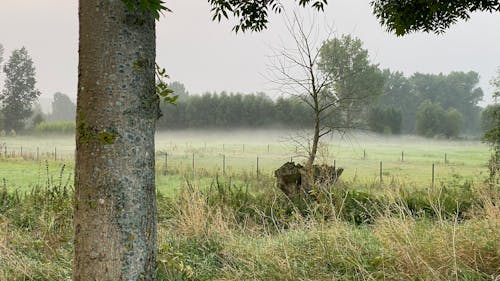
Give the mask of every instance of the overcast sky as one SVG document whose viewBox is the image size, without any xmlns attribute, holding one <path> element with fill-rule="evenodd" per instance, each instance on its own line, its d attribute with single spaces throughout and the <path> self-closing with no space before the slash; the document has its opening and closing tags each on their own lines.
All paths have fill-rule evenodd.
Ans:
<svg viewBox="0 0 500 281">
<path fill-rule="evenodd" d="M 257 34 L 234 35 L 231 31 L 232 24 L 225 22 L 220 24 L 212 22 L 207 0 L 171 0 L 166 3 L 174 12 L 165 15 L 158 24 L 157 55 L 158 63 L 166 68 L 172 79 L 184 83 L 191 93 L 201 93 L 207 91 L 235 91 L 248 93 L 269 90 L 273 87 L 265 79 L 267 56 L 271 54 L 270 46 L 277 47 L 288 38 L 280 16 L 273 16 L 268 30 Z M 415 72 L 434 73 L 471 70 L 479 72 L 481 77 L 480 85 L 486 94 L 486 102 L 490 102 L 492 90 L 488 82 L 495 74 L 500 64 L 500 14 L 476 13 L 469 22 L 456 24 L 443 35 L 415 34 L 401 38 L 387 33 L 379 24 L 371 12 L 369 1 L 345 0 L 332 0 L 324 13 L 317 14 L 318 22 L 334 23 L 337 35 L 349 33 L 360 38 L 369 52 L 372 60 L 383 68 L 402 71 L 409 76 Z M 12 50 L 25 46 L 33 58 L 37 71 L 38 87 L 45 97 L 52 97 L 53 93 L 60 91 L 75 99 L 77 79 L 78 13 L 78 0 L 1 0 L 0 13 L 0 44 L 4 45 L 7 59 Z M 286 4 L 287 9 L 291 11 L 296 7 Z"/>
</svg>

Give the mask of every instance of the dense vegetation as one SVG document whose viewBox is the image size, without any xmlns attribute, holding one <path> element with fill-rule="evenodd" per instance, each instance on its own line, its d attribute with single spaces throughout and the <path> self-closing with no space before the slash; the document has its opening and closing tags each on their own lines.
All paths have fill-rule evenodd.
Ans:
<svg viewBox="0 0 500 281">
<path fill-rule="evenodd" d="M 483 99 L 483 90 L 477 86 L 479 82 L 479 75 L 475 72 L 452 72 L 448 74 L 428 74 L 416 73 L 409 77 L 405 77 L 402 73 L 385 71 L 386 80 L 384 93 L 378 101 L 376 107 L 392 109 L 401 114 L 401 132 L 408 134 L 418 134 L 426 136 L 442 135 L 447 136 L 455 136 L 459 134 L 477 134 L 481 133 L 480 126 L 481 107 L 477 104 Z M 450 112 L 450 120 L 456 128 L 448 133 L 446 127 L 441 125 L 444 113 L 441 111 Z M 418 114 L 418 110 L 423 111 L 423 107 L 432 107 L 432 114 L 441 117 L 433 120 L 425 120 L 428 116 Z M 389 122 L 385 126 L 394 127 Z"/>
<path fill-rule="evenodd" d="M 405 77 L 402 73 L 385 70 L 384 74 L 385 78 L 385 87 L 383 93 L 376 99 L 374 104 L 359 110 L 365 128 L 381 133 L 397 134 L 401 133 L 414 134 L 431 137 L 435 136 L 456 137 L 462 134 L 478 135 L 482 132 L 481 125 L 481 115 L 482 109 L 478 104 L 484 95 L 481 89 L 477 87 L 480 78 L 476 72 L 453 72 L 447 75 L 443 74 L 436 75 L 416 73 L 410 77 Z M 263 93 L 246 95 L 235 93 L 206 93 L 202 95 L 189 95 L 182 84 L 176 82 L 170 86 L 181 96 L 174 107 L 167 105 L 162 106 L 163 115 L 158 124 L 159 129 L 202 128 L 257 128 L 277 126 L 292 128 L 310 128 L 312 121 L 312 112 L 309 107 L 295 97 L 281 97 L 275 100 Z"/>
<path fill-rule="evenodd" d="M 224 178 L 214 178 L 211 184 L 201 186 L 195 181 L 185 181 L 178 194 L 167 197 L 158 193 L 159 221 L 158 280 L 364 280 L 371 279 L 402 280 L 490 280 L 498 275 L 499 254 L 498 227 L 500 220 L 498 189 L 492 189 L 468 182 L 447 182 L 434 189 L 409 189 L 403 184 L 391 183 L 378 190 L 364 185 L 346 182 L 328 186 L 318 186 L 313 197 L 302 199 L 287 198 L 273 186 L 273 179 L 268 177 L 250 178 L 235 181 L 229 176 Z M 29 193 L 9 192 L 5 182 L 0 189 L 0 280 L 68 280 L 71 275 L 72 245 L 72 188 L 62 173 L 59 178 L 48 177 L 46 183 L 33 186 Z"/>
<path fill-rule="evenodd" d="M 479 75 L 475 72 L 452 72 L 448 74 L 428 74 L 416 73 L 407 78 L 400 72 L 383 71 L 384 88 L 381 93 L 376 90 L 381 81 L 378 66 L 365 63 L 372 70 L 351 81 L 347 77 L 337 84 L 346 86 L 335 88 L 334 92 L 348 100 L 354 99 L 354 95 L 369 96 L 372 101 L 350 105 L 357 114 L 349 114 L 349 118 L 357 117 L 356 127 L 386 134 L 416 134 L 428 137 L 440 136 L 450 138 L 462 135 L 478 135 L 494 121 L 493 108 L 484 111 L 485 116 L 481 116 L 483 110 L 478 104 L 483 96 L 483 91 L 478 87 Z M 200 95 L 189 95 L 182 83 L 174 82 L 167 86 L 179 96 L 175 107 L 168 103 L 161 103 L 163 116 L 158 122 L 158 129 L 219 128 L 223 129 L 276 127 L 293 128 L 311 128 L 313 121 L 313 110 L 299 97 L 284 96 L 274 99 L 264 93 L 252 94 L 230 93 L 207 93 Z M 25 48 L 13 52 L 12 56 L 4 66 L 7 82 L 0 97 L 0 130 L 7 134 L 26 130 L 41 133 L 64 133 L 71 132 L 71 123 L 57 123 L 51 124 L 46 122 L 71 121 L 75 119 L 76 107 L 66 94 L 55 93 L 51 113 L 45 115 L 34 102 L 39 93 L 35 87 L 35 69 Z M 332 43 L 348 39 L 357 44 L 363 43 L 358 39 L 344 36 L 342 38 L 323 42 L 320 70 L 326 73 L 335 73 L 335 69 L 344 69 L 341 64 L 332 64 L 329 59 L 346 56 L 342 51 L 348 51 L 350 45 L 341 48 Z M 370 84 L 367 88 L 378 92 L 354 91 L 354 85 L 363 84 L 359 81 Z M 330 119 L 346 118 L 343 113 L 329 115 Z M 13 70 L 25 63 L 26 73 Z M 329 124 L 337 124 L 340 120 L 323 120 Z M 29 78 L 25 82 L 21 79 L 24 74 Z M 335 77 L 343 75 L 336 73 Z"/>
</svg>

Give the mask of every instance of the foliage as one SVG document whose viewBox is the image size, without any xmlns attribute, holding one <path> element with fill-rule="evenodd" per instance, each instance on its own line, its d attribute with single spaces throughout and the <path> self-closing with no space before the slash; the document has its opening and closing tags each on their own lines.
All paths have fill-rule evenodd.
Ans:
<svg viewBox="0 0 500 281">
<path fill-rule="evenodd" d="M 38 134 L 44 135 L 57 134 L 74 134 L 75 132 L 75 122 L 73 121 L 64 121 L 50 122 L 44 121 L 35 126 L 35 132 Z"/>
<path fill-rule="evenodd" d="M 497 72 L 497 76 L 490 81 L 490 83 L 494 88 L 494 90 L 493 97 L 496 98 L 500 97 L 500 67 Z"/>
<path fill-rule="evenodd" d="M 419 135 L 430 137 L 441 135 L 448 137 L 457 137 L 461 131 L 462 127 L 463 117 L 457 109 L 450 108 L 446 112 L 440 104 L 425 100 L 418 108 L 416 118 L 416 130 Z"/>
<path fill-rule="evenodd" d="M 471 13 L 478 11 L 500 12 L 500 1 L 496 0 L 482 0 L 478 1 L 474 0 L 449 1 L 431 0 L 424 1 L 416 0 L 403 1 L 391 0 L 373 0 L 371 4 L 377 17 L 382 25 L 386 27 L 388 31 L 394 32 L 398 35 L 403 35 L 414 32 L 419 31 L 442 33 L 453 24 L 461 20 L 468 20 Z"/>
<path fill-rule="evenodd" d="M 248 30 L 255 31 L 261 31 L 267 28 L 269 12 L 280 13 L 283 11 L 282 2 L 275 0 L 260 0 L 250 1 L 228 0 L 209 0 L 211 7 L 211 11 L 213 15 L 212 20 L 221 22 L 222 18 L 229 19 L 230 14 L 239 21 L 232 29 L 236 32 L 240 31 L 244 32 Z M 317 10 L 324 10 L 324 6 L 327 5 L 327 0 L 294 0 L 298 1 L 299 5 L 304 7 L 310 4 L 310 5 Z"/>
<path fill-rule="evenodd" d="M 330 79 L 330 87 L 337 100 L 339 110 L 339 114 L 333 115 L 339 119 L 345 119 L 339 123 L 351 124 L 354 128 L 361 122 L 363 114 L 366 114 L 368 109 L 365 104 L 372 102 L 377 96 L 381 95 L 383 90 L 384 78 L 377 65 L 370 63 L 367 50 L 363 48 L 361 40 L 344 34 L 341 38 L 336 38 L 325 41 L 322 46 L 320 52 L 320 59 L 318 63 L 319 69 L 325 73 Z M 333 127 L 339 120 L 334 120 Z"/>
<path fill-rule="evenodd" d="M 76 106 L 67 95 L 62 93 L 58 92 L 53 95 L 52 108 L 52 112 L 49 117 L 49 121 L 70 121 L 75 120 L 76 116 Z"/>
<path fill-rule="evenodd" d="M 494 184 L 498 185 L 500 178 L 500 105 L 497 104 L 487 107 L 483 113 L 483 127 L 486 131 L 482 139 L 489 144 L 492 149 L 492 153 L 488 165 L 490 172 L 490 182 Z M 500 96 L 500 69 L 496 78 L 492 79 L 491 83 L 495 90 L 494 95 L 495 100 Z"/>
<path fill-rule="evenodd" d="M 481 129 L 485 132 L 486 132 L 492 129 L 496 126 L 497 126 L 497 120 L 500 116 L 500 104 L 491 104 L 493 105 L 488 105 L 481 113 Z"/>
<path fill-rule="evenodd" d="M 369 112 L 367 119 L 369 130 L 379 133 L 389 132 L 389 134 L 401 134 L 402 113 L 401 111 L 392 107 L 388 108 L 380 107 L 372 107 Z"/>
<path fill-rule="evenodd" d="M 178 99 L 179 95 L 175 94 L 173 89 L 169 88 L 168 84 L 164 81 L 169 78 L 168 74 L 166 74 L 166 69 L 162 68 L 157 64 L 156 65 L 155 71 L 157 83 L 156 84 L 156 93 L 159 97 L 161 99 L 165 102 L 169 104 L 175 104 L 176 100 Z"/>
<path fill-rule="evenodd" d="M 162 0 L 122 0 L 130 11 L 133 11 L 138 10 L 142 12 L 146 12 L 151 14 L 152 15 L 153 15 L 156 20 L 159 20 L 161 13 L 165 11 L 167 12 L 171 12 L 172 11 L 163 4 L 166 3 Z"/>
<path fill-rule="evenodd" d="M 418 134 L 424 136 L 431 137 L 436 135 L 440 133 L 442 127 L 440 122 L 445 118 L 445 112 L 439 104 L 435 104 L 428 100 L 426 100 L 419 106 L 417 111 L 416 128 Z"/>
<path fill-rule="evenodd" d="M 483 140 L 487 142 L 493 147 L 499 147 L 500 145 L 500 125 L 498 120 L 500 119 L 500 112 L 496 109 L 493 113 L 493 115 L 495 119 L 495 126 L 486 132 L 483 137 Z"/>
<path fill-rule="evenodd" d="M 384 92 L 376 102 L 375 107 L 387 107 L 402 111 L 402 131 L 405 133 L 415 133 L 416 117 L 418 106 L 426 100 L 439 104 L 447 111 L 451 108 L 455 108 L 463 116 L 468 116 L 462 119 L 462 124 L 463 132 L 469 134 L 480 134 L 480 116 L 481 108 L 477 105 L 483 96 L 482 88 L 477 87 L 479 80 L 479 75 L 475 72 L 452 72 L 448 74 L 428 74 L 416 73 L 407 78 L 402 73 L 385 70 L 384 73 L 386 80 Z"/>
<path fill-rule="evenodd" d="M 310 111 L 305 105 L 294 98 L 285 98 L 281 97 L 274 101 L 269 97 L 263 93 L 255 94 L 225 93 L 206 93 L 202 95 L 187 95 L 180 84 L 174 86 L 180 88 L 176 92 L 180 97 L 176 102 L 176 106 L 172 107 L 165 104 L 160 105 L 163 115 L 158 121 L 158 129 L 165 129 L 208 128 L 259 128 L 275 126 L 280 126 L 294 128 L 307 128 L 311 122 Z"/>
<path fill-rule="evenodd" d="M 35 113 L 32 118 L 32 122 L 34 127 L 36 127 L 41 123 L 44 121 L 45 121 L 45 117 L 44 117 L 43 113 L 37 112 L 39 113 Z"/>
<path fill-rule="evenodd" d="M 457 109 L 453 108 L 449 108 L 446 113 L 443 125 L 444 125 L 443 133 L 447 138 L 456 137 L 461 133 L 463 126 L 464 120 L 463 116 Z"/>
<path fill-rule="evenodd" d="M 380 107 L 391 108 L 401 112 L 401 131 L 404 133 L 411 133 L 414 131 L 416 114 L 416 109 L 418 106 L 418 102 L 419 98 L 416 94 L 410 79 L 406 78 L 402 72 L 392 72 L 386 68 L 383 72 L 385 79 L 383 94 L 375 101 L 375 107 Z"/>
<path fill-rule="evenodd" d="M 32 115 L 32 105 L 40 94 L 35 88 L 36 81 L 35 76 L 35 70 L 32 60 L 28 54 L 28 53 L 25 47 L 14 51 L 6 64 L 4 65 L 3 70 L 6 75 L 5 83 L 5 87 L 0 94 L 0 98 L 1 106 L 0 111 L 2 112 L 4 119 L 4 125 L 6 130 L 22 130 L 24 127 L 24 121 Z"/>
</svg>

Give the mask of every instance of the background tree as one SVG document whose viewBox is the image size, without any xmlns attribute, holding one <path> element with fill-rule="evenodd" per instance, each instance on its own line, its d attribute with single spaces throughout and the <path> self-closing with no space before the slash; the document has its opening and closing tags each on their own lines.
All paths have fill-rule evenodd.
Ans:
<svg viewBox="0 0 500 281">
<path fill-rule="evenodd" d="M 444 128 L 443 132 L 446 137 L 449 138 L 454 138 L 458 137 L 462 130 L 464 122 L 464 120 L 463 116 L 457 109 L 453 108 L 449 108 L 446 113 L 444 121 Z"/>
<path fill-rule="evenodd" d="M 76 112 L 76 106 L 67 95 L 59 92 L 56 92 L 53 97 L 52 106 L 52 112 L 50 115 L 50 119 L 56 121 L 66 121 L 75 120 Z"/>
<path fill-rule="evenodd" d="M 491 104 L 493 105 L 489 105 L 482 111 L 481 116 L 481 128 L 483 131 L 483 133 L 488 131 L 492 129 L 496 126 L 496 123 L 495 116 L 500 116 L 500 104 Z"/>
<path fill-rule="evenodd" d="M 382 72 L 385 78 L 385 80 L 383 93 L 375 102 L 374 106 L 380 108 L 392 108 L 401 113 L 401 132 L 406 134 L 413 133 L 415 128 L 416 111 L 419 104 L 419 99 L 415 94 L 411 83 L 408 78 L 406 78 L 402 72 L 392 72 L 387 69 Z"/>
<path fill-rule="evenodd" d="M 0 44 L 0 66 L 2 65 L 3 61 L 4 48 L 2 44 Z"/>
<path fill-rule="evenodd" d="M 41 93 L 36 89 L 35 68 L 32 61 L 25 47 L 18 50 L 14 50 L 8 61 L 3 68 L 5 75 L 5 82 L 3 91 L 0 94 L 1 109 L 0 110 L 3 116 L 6 130 L 14 130 L 18 131 L 23 129 L 25 125 L 24 121 L 32 115 L 32 106 Z"/>
<path fill-rule="evenodd" d="M 416 96 L 419 103 L 425 100 L 429 100 L 434 103 L 439 103 L 446 111 L 449 108 L 455 108 L 464 116 L 468 117 L 464 122 L 464 127 L 469 134 L 479 133 L 480 114 L 481 110 L 477 103 L 483 99 L 483 92 L 481 88 L 477 87 L 479 80 L 479 73 L 471 71 L 469 72 L 452 72 L 446 75 L 442 74 L 427 74 L 415 73 L 410 79 L 413 88 L 413 92 Z"/>
<path fill-rule="evenodd" d="M 344 127 L 361 127 L 364 118 L 368 113 L 369 108 L 367 105 L 375 100 L 375 98 L 382 94 L 384 82 L 384 77 L 377 64 L 371 64 L 369 60 L 368 51 L 363 48 L 361 40 L 344 34 L 341 38 L 334 38 L 323 43 L 320 54 L 319 69 L 329 77 L 330 83 L 328 84 L 329 90 L 334 93 L 337 106 L 337 120 L 333 121 L 345 124 Z M 344 119 L 339 122 L 339 118 Z M 336 127 L 333 123 L 331 126 Z"/>
<path fill-rule="evenodd" d="M 432 137 L 441 133 L 443 128 L 442 123 L 445 118 L 446 113 L 444 109 L 438 104 L 433 103 L 429 100 L 423 101 L 418 108 L 416 116 L 416 130 L 418 134 L 424 136 L 428 137 Z"/>
<path fill-rule="evenodd" d="M 331 133 L 336 129 L 342 130 L 343 126 L 339 122 L 336 127 L 332 126 L 333 121 L 325 125 L 325 120 L 332 117 L 335 107 L 338 107 L 338 99 L 329 86 L 331 82 L 329 76 L 319 70 L 318 64 L 320 57 L 320 41 L 317 34 L 313 31 L 314 25 L 306 29 L 302 20 L 295 14 L 291 17 L 286 19 L 286 26 L 290 37 L 293 43 L 293 47 L 284 47 L 278 50 L 274 50 L 269 67 L 270 80 L 275 84 L 280 92 L 286 96 L 294 96 L 311 109 L 312 115 L 312 136 L 304 135 L 292 138 L 307 152 L 308 156 L 306 163 L 306 168 L 311 168 L 315 161 L 319 143 L 321 137 Z"/>
<path fill-rule="evenodd" d="M 391 134 L 401 134 L 402 115 L 401 111 L 392 107 L 379 107 L 377 106 L 370 109 L 367 119 L 367 123 L 369 128 L 373 131 L 378 133 Z"/>
<path fill-rule="evenodd" d="M 447 137 L 447 138 L 456 137 L 460 134 L 463 124 L 463 115 L 456 109 L 451 107 L 446 110 L 438 103 L 433 103 L 429 100 L 425 100 L 418 108 L 416 116 L 416 129 L 418 134 L 427 137 L 432 137 L 441 135 Z"/>
<path fill-rule="evenodd" d="M 313 28 L 305 29 L 301 20 L 296 15 L 288 21 L 288 31 L 294 44 L 294 48 L 285 48 L 275 52 L 271 66 L 271 79 L 283 94 L 297 97 L 309 108 L 312 114 L 313 123 L 312 138 L 306 138 L 306 146 L 302 143 L 302 139 L 299 141 L 304 147 L 308 154 L 307 165 L 312 166 L 316 157 L 319 142 L 321 137 L 336 131 L 344 132 L 358 126 L 363 119 L 359 117 L 366 113 L 366 102 L 381 94 L 383 85 L 383 76 L 377 66 L 369 62 L 368 53 L 362 46 L 361 40 L 347 35 L 340 38 L 328 39 L 319 45 Z"/>
<path fill-rule="evenodd" d="M 478 104 L 484 95 L 482 89 L 477 86 L 479 82 L 479 75 L 475 72 L 452 72 L 448 74 L 430 74 L 416 73 L 407 79 L 402 73 L 386 71 L 385 69 L 384 74 L 386 81 L 383 93 L 373 106 L 380 107 L 393 108 L 402 112 L 402 129 L 404 133 L 415 133 L 416 114 L 418 106 L 427 100 L 433 103 L 440 104 L 445 111 L 451 108 L 455 108 L 463 116 L 468 116 L 463 119 L 462 132 L 469 134 L 480 134 L 480 120 L 481 108 Z"/>
<path fill-rule="evenodd" d="M 495 100 L 495 102 L 497 98 L 500 97 L 500 67 L 497 71 L 497 75 L 490 81 L 490 83 L 494 88 L 493 97 Z"/>
<path fill-rule="evenodd" d="M 419 0 L 409 0 L 405 1 L 391 0 L 376 0 L 371 2 L 374 14 L 376 15 L 382 25 L 386 27 L 388 31 L 394 32 L 398 35 L 404 35 L 413 32 L 420 31 L 442 33 L 449 27 L 460 20 L 468 20 L 471 13 L 478 11 L 496 12 L 500 11 L 500 1 L 496 0 L 468 0 L 452 1 L 430 0 L 423 1 Z"/>
<path fill-rule="evenodd" d="M 489 144 L 493 152 L 490 159 L 489 163 L 490 177 L 490 181 L 494 184 L 498 184 L 500 179 L 499 174 L 500 176 L 500 106 L 497 104 L 490 106 L 483 113 L 483 124 L 487 130 L 483 136 L 483 141 Z M 491 84 L 494 88 L 494 92 L 493 96 L 495 100 L 500 96 L 500 68 L 497 75 L 497 76 L 490 81 Z"/>
</svg>

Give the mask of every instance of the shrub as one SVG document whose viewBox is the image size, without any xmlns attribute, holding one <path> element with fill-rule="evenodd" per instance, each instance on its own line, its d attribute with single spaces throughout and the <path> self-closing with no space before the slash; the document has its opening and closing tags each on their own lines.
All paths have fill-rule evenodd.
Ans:
<svg viewBox="0 0 500 281">
<path fill-rule="evenodd" d="M 35 127 L 35 132 L 38 134 L 46 135 L 47 134 L 74 134 L 75 130 L 75 122 L 73 121 L 68 121 L 48 122 L 44 121 L 40 123 Z"/>
</svg>

